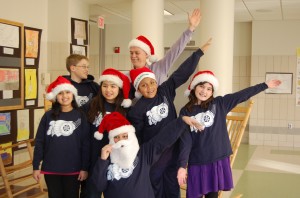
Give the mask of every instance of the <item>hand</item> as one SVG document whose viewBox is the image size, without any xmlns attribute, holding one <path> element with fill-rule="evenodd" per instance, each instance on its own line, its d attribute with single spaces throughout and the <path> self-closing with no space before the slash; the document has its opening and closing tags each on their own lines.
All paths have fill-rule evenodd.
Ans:
<svg viewBox="0 0 300 198">
<path fill-rule="evenodd" d="M 109 156 L 112 150 L 112 145 L 108 144 L 104 146 L 101 151 L 101 159 L 103 160 L 107 160 L 107 159 Z"/>
<path fill-rule="evenodd" d="M 88 176 L 88 172 L 86 171 L 81 170 L 78 176 L 78 180 L 81 181 L 86 180 Z"/>
<path fill-rule="evenodd" d="M 38 182 L 39 181 L 41 177 L 40 170 L 33 170 L 33 175 L 32 175 L 34 179 Z"/>
<path fill-rule="evenodd" d="M 185 168 L 180 167 L 178 170 L 177 177 L 179 186 L 184 185 L 182 184 L 186 184 L 187 177 L 187 173 Z"/>
<path fill-rule="evenodd" d="M 279 86 L 282 82 L 280 80 L 274 79 L 272 80 L 270 80 L 266 82 L 267 86 L 269 87 L 267 88 L 275 88 Z"/>
<path fill-rule="evenodd" d="M 190 126 L 190 127 L 194 127 L 195 128 L 199 131 L 200 131 L 200 132 L 204 130 L 205 126 L 202 125 L 196 120 L 195 119 L 188 116 L 183 116 L 182 118 L 184 122 Z"/>
<path fill-rule="evenodd" d="M 194 31 L 199 24 L 201 20 L 201 16 L 202 18 L 201 14 L 200 9 L 194 9 L 192 14 L 190 15 L 188 12 L 189 24 L 189 29 L 192 31 Z"/>
<path fill-rule="evenodd" d="M 204 53 L 208 48 L 211 44 L 212 38 L 210 38 L 201 48 L 201 49 L 203 52 Z"/>
</svg>

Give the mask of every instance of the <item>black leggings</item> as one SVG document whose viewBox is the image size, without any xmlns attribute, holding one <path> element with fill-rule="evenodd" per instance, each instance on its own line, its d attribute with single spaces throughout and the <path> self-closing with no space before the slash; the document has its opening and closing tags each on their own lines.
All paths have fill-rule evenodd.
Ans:
<svg viewBox="0 0 300 198">
<path fill-rule="evenodd" d="M 211 192 L 207 194 L 203 197 L 208 198 L 218 198 L 218 192 Z"/>
<path fill-rule="evenodd" d="M 47 185 L 48 193 L 49 198 L 79 198 L 79 190 L 80 182 L 78 179 L 78 175 L 57 175 L 45 174 L 44 177 Z"/>
</svg>

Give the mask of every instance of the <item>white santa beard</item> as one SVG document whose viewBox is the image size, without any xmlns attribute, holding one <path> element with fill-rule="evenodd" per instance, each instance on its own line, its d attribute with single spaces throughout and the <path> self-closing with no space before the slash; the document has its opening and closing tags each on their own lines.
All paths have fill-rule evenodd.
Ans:
<svg viewBox="0 0 300 198">
<path fill-rule="evenodd" d="M 132 166 L 135 159 L 138 151 L 139 149 L 139 145 L 137 140 L 136 138 L 132 140 L 122 140 L 113 145 L 113 148 L 111 154 L 110 152 L 110 156 L 111 162 L 116 164 L 120 167 L 124 169 L 127 169 L 131 167 Z"/>
</svg>

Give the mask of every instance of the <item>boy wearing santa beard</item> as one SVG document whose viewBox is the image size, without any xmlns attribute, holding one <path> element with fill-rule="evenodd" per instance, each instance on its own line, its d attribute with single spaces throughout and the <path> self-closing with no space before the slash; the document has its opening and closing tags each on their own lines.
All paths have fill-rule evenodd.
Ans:
<svg viewBox="0 0 300 198">
<path fill-rule="evenodd" d="M 101 156 L 98 160 L 94 168 L 92 179 L 98 191 L 102 191 L 105 198 L 117 198 L 121 197 L 140 198 L 155 198 L 149 176 L 150 168 L 159 158 L 163 151 L 174 143 L 182 133 L 188 130 L 188 125 L 193 126 L 200 130 L 202 127 L 197 121 L 189 117 L 185 116 L 174 120 L 164 127 L 159 134 L 148 142 L 143 144 L 142 146 L 139 146 L 135 133 L 135 129 L 119 112 L 114 112 L 104 117 L 99 127 L 98 132 L 101 133 L 107 131 L 109 135 L 109 144 L 103 147 L 101 151 Z"/>
</svg>

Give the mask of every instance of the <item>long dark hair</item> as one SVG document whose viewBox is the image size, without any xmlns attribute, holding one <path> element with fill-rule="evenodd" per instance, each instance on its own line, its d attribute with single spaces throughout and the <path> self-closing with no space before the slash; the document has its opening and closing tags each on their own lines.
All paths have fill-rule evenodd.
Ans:
<svg viewBox="0 0 300 198">
<path fill-rule="evenodd" d="M 56 101 L 52 103 L 52 107 L 51 109 L 53 110 L 52 115 L 51 115 L 54 120 L 57 120 L 59 115 L 62 111 L 61 110 L 61 105 L 56 99 Z M 77 102 L 76 102 L 74 94 L 73 95 L 73 99 L 71 103 L 71 105 L 73 108 L 74 109 L 79 109 Z"/>
<path fill-rule="evenodd" d="M 102 93 L 102 88 L 101 90 L 102 84 L 102 82 L 101 81 L 100 88 L 97 94 L 91 101 L 89 109 L 87 116 L 89 122 L 92 123 L 93 123 L 95 119 L 101 112 L 103 116 L 104 116 L 106 112 L 105 106 L 104 104 L 106 100 Z M 119 89 L 119 93 L 115 99 L 115 110 L 113 111 L 116 111 L 120 113 L 125 116 L 126 116 L 126 112 L 124 108 L 121 105 L 122 102 L 124 98 L 123 93 L 123 91 L 120 87 Z"/>
<path fill-rule="evenodd" d="M 198 101 L 198 100 L 195 94 L 195 88 L 200 85 L 202 85 L 206 83 L 210 83 L 205 81 L 203 82 L 201 82 L 196 85 L 195 85 L 194 89 L 191 90 L 189 96 L 188 95 L 189 101 L 184 107 L 190 112 L 192 112 L 192 107 L 199 102 Z M 199 104 L 201 108 L 205 109 L 206 111 L 214 98 L 212 94 L 212 96 L 205 101 L 201 101 L 201 103 Z M 214 89 L 212 85 L 212 93 L 213 93 L 214 93 Z"/>
</svg>

